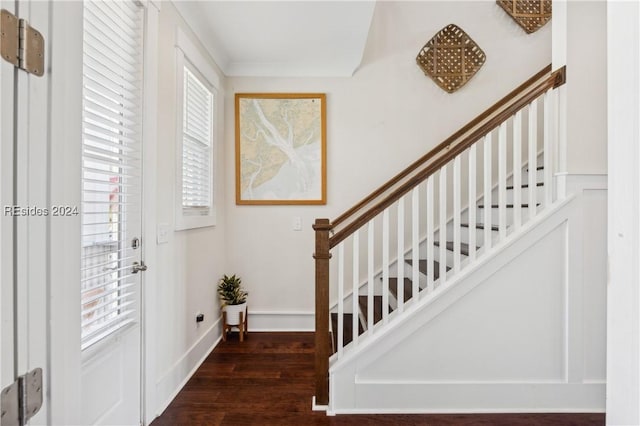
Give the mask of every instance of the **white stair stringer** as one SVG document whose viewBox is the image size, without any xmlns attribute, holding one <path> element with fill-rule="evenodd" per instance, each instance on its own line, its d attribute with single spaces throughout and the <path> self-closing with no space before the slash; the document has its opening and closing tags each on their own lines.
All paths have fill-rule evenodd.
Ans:
<svg viewBox="0 0 640 426">
<path fill-rule="evenodd" d="M 574 247 L 587 229 L 581 193 L 555 203 L 485 253 L 480 253 L 474 263 L 457 274 L 448 274 L 446 283 L 430 293 L 421 292 L 418 303 L 406 304 L 403 314 L 393 313 L 394 321 L 374 325 L 376 331 L 372 336 L 362 335 L 358 345 L 345 352 L 343 358 L 331 360 L 329 414 L 357 413 L 538 412 L 591 412 L 604 410 L 604 381 L 576 376 L 581 358 L 573 357 L 574 345 L 583 343 L 572 332 L 583 329 L 578 314 L 567 307 L 580 302 L 576 297 L 583 297 L 583 291 L 570 286 L 567 275 L 591 260 L 584 258 L 578 261 L 576 255 L 582 248 Z M 606 240 L 601 249 L 606 259 Z M 602 209 L 606 214 L 606 197 Z"/>
</svg>

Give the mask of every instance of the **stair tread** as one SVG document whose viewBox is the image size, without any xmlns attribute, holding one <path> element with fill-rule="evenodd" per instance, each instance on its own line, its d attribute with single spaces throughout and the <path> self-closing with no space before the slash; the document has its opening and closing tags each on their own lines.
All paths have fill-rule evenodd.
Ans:
<svg viewBox="0 0 640 426">
<path fill-rule="evenodd" d="M 483 229 L 485 228 L 484 224 L 480 223 L 477 223 L 475 227 L 478 229 Z M 492 225 L 491 228 L 492 231 L 499 231 L 499 227 L 496 225 Z M 470 225 L 467 223 L 461 223 L 462 228 L 463 227 L 467 227 L 467 229 Z"/>
<path fill-rule="evenodd" d="M 412 297 L 413 288 L 412 287 L 412 280 L 408 278 L 404 278 L 404 283 L 403 290 L 404 288 L 403 297 L 405 303 Z M 398 298 L 398 278 L 392 277 L 389 280 L 389 290 L 397 300 Z"/>
<path fill-rule="evenodd" d="M 374 324 L 378 323 L 383 317 L 383 309 L 382 299 L 383 299 L 381 295 L 373 295 L 373 312 Z M 358 299 L 361 312 L 362 312 L 366 319 L 368 315 L 368 296 L 364 295 L 360 295 Z M 389 306 L 389 312 L 393 312 L 393 308 Z"/>
<path fill-rule="evenodd" d="M 427 271 L 428 261 L 425 259 L 420 259 L 419 262 L 419 271 L 424 274 L 427 275 Z M 433 261 L 434 267 L 434 280 L 435 280 L 439 279 L 440 267 L 440 265 L 438 261 Z M 413 263 L 412 259 L 405 259 L 405 262 L 409 264 L 410 265 L 414 264 Z M 448 272 L 451 268 L 447 266 L 446 269 Z"/>
<path fill-rule="evenodd" d="M 344 313 L 343 336 L 344 347 L 353 340 L 353 313 Z M 338 327 L 338 313 L 331 313 L 332 337 L 332 341 L 334 352 L 336 352 L 338 335 L 337 331 Z M 364 330 L 362 326 L 358 320 L 359 334 L 363 334 Z"/>
<path fill-rule="evenodd" d="M 530 207 L 528 203 L 524 203 L 520 205 L 522 206 L 520 207 L 526 208 Z M 506 204 L 505 207 L 508 208 L 514 208 L 514 204 Z M 497 204 L 493 204 L 492 203 L 491 208 L 497 208 L 500 206 Z M 479 205 L 478 204 L 478 208 L 485 208 L 485 205 L 483 204 Z M 540 206 L 540 203 L 537 203 L 536 206 Z"/>
<path fill-rule="evenodd" d="M 460 245 L 460 253 L 466 256 L 470 255 L 469 254 L 469 247 L 468 243 L 461 242 Z M 446 244 L 446 249 L 449 251 L 454 251 L 454 242 L 452 241 L 447 241 Z M 440 242 L 435 240 L 434 245 L 439 247 L 440 246 Z M 481 247 L 476 246 L 476 250 L 480 248 Z"/>
<path fill-rule="evenodd" d="M 540 187 L 544 186 L 544 184 L 543 182 L 540 182 L 536 183 L 537 188 L 538 187 Z M 506 187 L 507 190 L 511 190 L 514 189 L 514 185 L 510 185 Z M 528 188 L 529 186 L 529 184 L 527 183 L 521 185 L 521 188 Z"/>
</svg>

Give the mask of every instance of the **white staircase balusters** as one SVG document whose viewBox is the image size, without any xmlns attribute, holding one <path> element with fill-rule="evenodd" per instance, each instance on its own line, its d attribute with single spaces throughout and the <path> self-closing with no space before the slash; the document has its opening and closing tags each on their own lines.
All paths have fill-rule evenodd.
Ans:
<svg viewBox="0 0 640 426">
<path fill-rule="evenodd" d="M 460 218 L 461 216 L 461 179 L 460 175 L 461 161 L 462 153 L 461 155 L 456 156 L 453 162 L 453 241 L 453 274 L 460 272 L 461 254 L 461 222 Z M 440 241 L 440 244 L 445 244 L 446 246 L 447 241 Z"/>
<path fill-rule="evenodd" d="M 345 242 L 343 241 L 337 246 L 338 256 L 338 285 L 337 328 L 337 348 L 338 358 L 342 357 L 344 344 L 344 260 L 344 246 Z"/>
<path fill-rule="evenodd" d="M 389 255 L 389 207 L 383 211 L 382 222 L 382 317 L 384 325 L 388 322 L 389 306 L 389 268 L 390 264 Z"/>
<path fill-rule="evenodd" d="M 483 169 L 484 175 L 484 186 L 483 203 L 486 205 L 492 205 L 492 156 L 492 134 L 490 131 L 484 138 L 484 165 Z M 484 251 L 485 253 L 491 248 L 493 240 L 492 235 L 492 220 L 491 209 L 485 207 L 483 220 L 484 232 L 483 239 Z"/>
<path fill-rule="evenodd" d="M 366 315 L 367 319 L 366 323 L 368 335 L 373 335 L 373 322 L 374 292 L 374 259 L 375 261 L 374 252 L 374 244 L 375 230 L 374 221 L 373 219 L 368 222 L 368 270 L 367 301 L 367 311 Z"/>
<path fill-rule="evenodd" d="M 397 304 L 399 313 L 404 312 L 404 287 L 405 271 L 403 265 L 404 261 L 405 243 L 404 233 L 405 231 L 404 225 L 405 219 L 405 205 L 404 196 L 398 200 L 397 213 L 397 259 L 396 263 L 397 277 Z"/>
<path fill-rule="evenodd" d="M 549 89 L 544 96 L 544 169 L 543 173 L 544 179 L 543 178 L 544 186 L 544 202 L 545 206 L 549 206 L 552 202 L 553 195 L 552 174 L 552 161 L 553 157 L 552 146 L 552 103 L 551 99 L 553 90 Z"/>
<path fill-rule="evenodd" d="M 566 104 L 566 97 L 562 96 L 566 88 L 562 87 L 552 91 L 551 95 L 553 99 L 553 112 L 552 114 L 553 134 L 552 146 L 555 146 L 556 164 L 553 171 L 558 174 L 555 180 L 556 194 L 555 200 L 557 201 L 566 199 L 567 193 L 566 181 L 567 177 L 567 142 L 565 125 L 567 120 L 559 120 L 562 109 L 566 115 L 566 107 L 562 105 Z"/>
<path fill-rule="evenodd" d="M 434 176 L 428 176 L 426 184 L 426 217 L 427 221 L 426 228 L 427 226 L 426 243 L 427 250 L 426 257 L 428 259 L 434 259 L 434 244 L 435 240 L 434 221 Z M 427 290 L 430 294 L 434 290 L 435 274 L 433 264 L 431 268 L 427 268 Z M 411 294 L 415 296 L 416 292 Z"/>
<path fill-rule="evenodd" d="M 419 262 L 420 258 L 419 251 L 420 240 L 419 233 L 419 195 L 418 186 L 412 190 L 412 213 L 411 217 L 412 223 L 412 295 L 417 297 L 419 290 Z"/>
<path fill-rule="evenodd" d="M 537 138 L 538 124 L 537 112 L 538 106 L 537 100 L 533 100 L 531 104 L 528 107 L 528 164 L 529 170 L 537 171 L 537 158 L 538 154 L 537 150 L 538 142 Z M 529 214 L 528 219 L 530 220 L 534 218 L 537 212 L 537 208 L 532 206 L 537 206 L 537 189 L 536 172 L 528 172 L 528 203 L 530 207 L 528 210 Z"/>
<path fill-rule="evenodd" d="M 507 233 L 507 199 L 507 194 L 506 190 L 507 182 L 507 127 L 506 122 L 500 125 L 498 129 L 498 217 L 499 237 L 500 241 L 505 240 Z M 485 204 L 485 208 L 490 212 L 493 206 Z"/>
<path fill-rule="evenodd" d="M 446 164 L 440 169 L 439 176 L 439 205 L 440 209 L 439 214 L 439 221 L 440 225 L 439 228 L 439 275 L 440 285 L 445 284 L 446 280 L 447 252 L 446 254 L 447 226 L 447 166 Z M 431 264 L 427 264 L 427 269 L 436 267 L 431 260 Z"/>
<path fill-rule="evenodd" d="M 358 302 L 359 304 L 360 282 L 360 230 L 356 230 L 353 235 L 352 244 L 352 266 L 353 270 L 352 297 L 352 333 L 354 346 L 357 346 L 359 341 L 359 309 Z M 341 295 L 337 296 L 341 298 Z"/>
<path fill-rule="evenodd" d="M 477 144 L 473 144 L 469 149 L 468 162 L 468 223 L 468 242 L 469 258 L 472 263 L 476 258 L 476 249 L 477 245 L 476 238 L 476 191 L 477 179 L 476 175 L 477 155 Z"/>
<path fill-rule="evenodd" d="M 521 177 L 522 169 L 522 112 L 518 111 L 514 116 L 513 125 L 513 177 L 512 181 L 513 191 L 513 231 L 517 230 L 522 225 L 522 196 L 521 198 L 522 183 Z M 529 206 L 530 209 L 536 206 Z"/>
</svg>

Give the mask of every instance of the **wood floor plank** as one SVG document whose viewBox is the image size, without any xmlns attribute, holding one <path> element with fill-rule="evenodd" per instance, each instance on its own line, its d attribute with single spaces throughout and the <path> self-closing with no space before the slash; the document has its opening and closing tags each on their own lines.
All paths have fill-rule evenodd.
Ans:
<svg viewBox="0 0 640 426">
<path fill-rule="evenodd" d="M 605 414 L 484 414 L 452 415 L 342 415 L 327 417 L 324 412 L 311 411 L 311 402 L 314 391 L 313 377 L 314 343 L 313 333 L 250 333 L 242 344 L 234 332 L 227 341 L 220 343 L 179 393 L 162 415 L 152 422 L 151 426 L 240 426 L 244 425 L 277 426 L 353 425 L 452 426 L 484 425 L 489 426 L 604 426 Z"/>
</svg>

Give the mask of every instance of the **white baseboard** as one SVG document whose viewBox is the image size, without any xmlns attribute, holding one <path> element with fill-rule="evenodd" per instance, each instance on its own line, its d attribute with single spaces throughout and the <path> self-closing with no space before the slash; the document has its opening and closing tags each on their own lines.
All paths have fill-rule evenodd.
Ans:
<svg viewBox="0 0 640 426">
<path fill-rule="evenodd" d="M 185 353 L 173 366 L 158 379 L 156 386 L 157 401 L 163 401 L 155 410 L 157 417 L 168 407 L 171 402 L 221 340 L 221 327 L 220 323 L 221 319 L 218 319 Z"/>
<path fill-rule="evenodd" d="M 315 316 L 313 312 L 280 312 L 258 311 L 252 311 L 249 307 L 248 316 L 248 328 L 249 332 L 269 332 L 282 331 L 313 332 L 315 329 Z"/>
<path fill-rule="evenodd" d="M 436 409 L 432 410 L 422 409 L 408 410 L 386 409 L 353 409 L 333 411 L 327 411 L 327 416 L 346 415 L 364 415 L 371 414 L 382 415 L 399 414 L 422 415 L 430 414 L 431 415 L 458 414 L 546 414 L 550 413 L 573 414 L 598 413 L 606 413 L 604 408 L 599 407 L 590 409 L 578 408 L 574 409 L 568 408 L 557 408 L 547 409 L 533 408 L 511 409 L 471 409 L 458 408 L 454 409 Z"/>
<path fill-rule="evenodd" d="M 316 400 L 314 395 L 312 398 L 312 411 L 325 411 L 325 413 L 328 409 L 328 405 L 320 405 L 316 404 Z"/>
<path fill-rule="evenodd" d="M 408 382 L 386 383 L 371 383 L 359 385 L 357 392 L 361 407 L 333 407 L 328 412 L 335 414 L 431 414 L 496 413 L 601 413 L 605 411 L 605 384 L 567 383 L 476 383 L 425 384 Z"/>
</svg>

